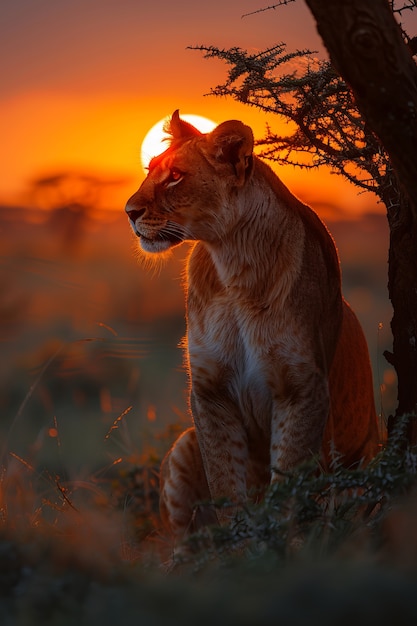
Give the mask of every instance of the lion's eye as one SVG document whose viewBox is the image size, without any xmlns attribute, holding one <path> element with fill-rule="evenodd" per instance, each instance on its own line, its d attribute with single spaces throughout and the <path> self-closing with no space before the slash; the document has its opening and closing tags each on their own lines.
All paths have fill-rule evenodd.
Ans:
<svg viewBox="0 0 417 626">
<path fill-rule="evenodd" d="M 172 169 L 170 174 L 171 178 L 173 181 L 177 181 L 182 177 L 182 173 L 178 170 L 176 169 Z"/>
<path fill-rule="evenodd" d="M 171 187 L 175 185 L 181 181 L 184 175 L 181 171 L 175 168 L 171 168 L 169 176 L 165 182 L 166 187 Z"/>
</svg>

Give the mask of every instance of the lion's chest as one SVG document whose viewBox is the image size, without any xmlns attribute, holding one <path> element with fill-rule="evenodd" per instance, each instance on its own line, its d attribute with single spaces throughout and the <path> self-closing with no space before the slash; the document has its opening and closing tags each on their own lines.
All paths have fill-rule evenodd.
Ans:
<svg viewBox="0 0 417 626">
<path fill-rule="evenodd" d="M 254 316 L 250 310 L 238 308 L 225 297 L 218 297 L 207 306 L 204 311 L 189 311 L 188 322 L 188 346 L 193 387 L 207 390 L 207 394 L 212 394 L 213 402 L 233 403 L 246 426 L 256 424 L 263 429 L 269 427 L 272 404 L 272 399 L 269 381 L 271 374 L 271 364 L 269 356 L 271 349 L 270 341 L 265 326 L 269 322 L 259 316 Z"/>
</svg>

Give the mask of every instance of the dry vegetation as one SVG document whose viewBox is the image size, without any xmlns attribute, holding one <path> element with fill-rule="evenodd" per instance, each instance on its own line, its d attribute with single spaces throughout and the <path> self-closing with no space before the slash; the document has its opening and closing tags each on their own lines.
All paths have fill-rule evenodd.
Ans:
<svg viewBox="0 0 417 626">
<path fill-rule="evenodd" d="M 160 528 L 157 511 L 157 484 L 153 453 L 143 465 L 125 462 L 123 469 L 115 465 L 105 476 L 93 475 L 83 481 L 65 480 L 12 454 L 0 484 L 1 521 L 0 536 L 0 618 L 2 624 L 110 624 L 122 619 L 123 623 L 168 624 L 172 619 L 211 624 L 220 614 L 227 624 L 273 624 L 279 619 L 290 624 L 379 623 L 414 624 L 417 617 L 415 601 L 417 545 L 415 538 L 417 511 L 415 495 L 417 453 L 404 447 L 405 424 L 368 469 L 350 472 L 341 468 L 336 457 L 332 476 L 322 475 L 312 463 L 270 490 L 261 505 L 244 505 L 230 529 L 211 528 L 201 532 L 187 543 L 187 555 L 166 567 L 171 555 L 169 541 Z"/>
</svg>

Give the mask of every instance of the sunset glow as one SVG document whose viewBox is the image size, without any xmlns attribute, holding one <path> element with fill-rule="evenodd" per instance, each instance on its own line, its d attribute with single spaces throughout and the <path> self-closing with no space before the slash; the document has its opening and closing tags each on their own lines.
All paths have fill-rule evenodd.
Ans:
<svg viewBox="0 0 417 626">
<path fill-rule="evenodd" d="M 156 123 L 179 109 L 182 115 L 191 112 L 218 123 L 230 119 L 240 119 L 252 127 L 256 137 L 261 138 L 269 121 L 266 115 L 226 98 L 205 97 L 211 87 L 223 80 L 225 68 L 186 47 L 205 42 L 227 46 L 240 45 L 254 49 L 272 46 L 285 35 L 290 47 L 301 42 L 315 50 L 320 45 L 310 14 L 303 4 L 290 6 L 283 11 L 278 23 L 264 15 L 242 19 L 242 15 L 253 11 L 253 1 L 225 4 L 216 0 L 203 10 L 193 3 L 183 2 L 180 20 L 176 6 L 162 0 L 145 7 L 139 3 L 127 3 L 123 9 L 93 0 L 87 4 L 75 0 L 75 5 L 58 5 L 49 1 L 27 5 L 17 0 L 3 6 L 2 57 L 5 61 L 0 83 L 0 131 L 2 139 L 2 177 L 0 183 L 0 205 L 28 206 L 31 202 L 30 191 L 33 180 L 61 173 L 87 173 L 102 178 L 131 180 L 106 197 L 106 208 L 118 209 L 143 177 L 142 160 L 154 154 L 155 148 L 142 146 L 145 137 Z"/>
<path fill-rule="evenodd" d="M 262 50 L 284 39 L 290 51 L 300 45 L 320 51 L 322 47 L 311 16 L 303 3 L 293 3 L 281 11 L 277 21 L 274 13 L 262 13 L 241 18 L 254 9 L 252 0 L 227 4 L 215 0 L 203 14 L 195 4 L 185 2 L 180 21 L 176 7 L 162 0 L 144 8 L 138 3 L 128 3 L 122 12 L 93 0 L 87 5 L 76 0 L 78 14 L 73 5 L 57 5 L 50 2 L 32 4 L 26 12 L 21 11 L 21 0 L 6 5 L 2 44 L 6 71 L 1 74 L 0 105 L 0 131 L 2 139 L 2 177 L 0 183 L 0 205 L 27 206 L 31 204 L 33 181 L 58 174 L 87 174 L 103 179 L 123 179 L 127 182 L 104 192 L 102 207 L 117 210 L 124 205 L 126 197 L 140 184 L 148 159 L 161 150 L 160 139 L 153 138 L 153 127 L 179 109 L 182 115 L 192 112 L 202 118 L 220 123 L 229 119 L 239 119 L 252 128 L 256 139 L 264 137 L 268 125 L 278 134 L 286 134 L 287 127 L 283 120 L 226 98 L 205 97 L 212 87 L 224 80 L 226 67 L 186 47 L 203 43 L 224 46 L 240 45 L 251 50 Z M 349 214 L 354 217 L 363 212 L 379 210 L 370 194 L 358 195 L 357 190 L 341 179 L 322 169 L 310 171 L 281 166 L 275 170 L 292 191 L 323 215 Z M 147 144 L 155 139 L 159 147 Z M 203 133 L 211 128 L 202 126 Z"/>
</svg>

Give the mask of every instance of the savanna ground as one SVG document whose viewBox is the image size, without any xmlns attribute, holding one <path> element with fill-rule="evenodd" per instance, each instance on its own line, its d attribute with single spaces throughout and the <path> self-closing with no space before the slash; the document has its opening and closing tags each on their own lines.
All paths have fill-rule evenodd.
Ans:
<svg viewBox="0 0 417 626">
<path fill-rule="evenodd" d="M 417 455 L 402 447 L 401 436 L 367 472 L 343 472 L 335 455 L 335 475 L 331 481 L 310 465 L 272 491 L 261 507 L 244 507 L 231 530 L 208 530 L 192 540 L 193 555 L 167 573 L 170 545 L 159 525 L 157 472 L 161 456 L 188 422 L 185 393 L 186 377 L 178 344 L 184 332 L 180 263 L 186 253 L 185 246 L 160 270 L 147 272 L 139 266 L 125 217 L 119 213 L 89 214 L 66 208 L 45 213 L 15 209 L 1 209 L 0 402 L 1 409 L 0 560 L 0 624 L 14 624 L 150 624 L 181 623 L 268 624 L 417 624 L 417 555 L 417 500 L 413 497 Z M 384 217 L 373 215 L 359 222 L 327 222 L 339 247 L 342 260 L 345 294 L 359 315 L 367 334 L 374 370 L 378 410 L 384 420 L 396 403 L 393 376 L 381 353 L 389 346 L 390 309 L 386 294 L 387 228 Z"/>
</svg>

